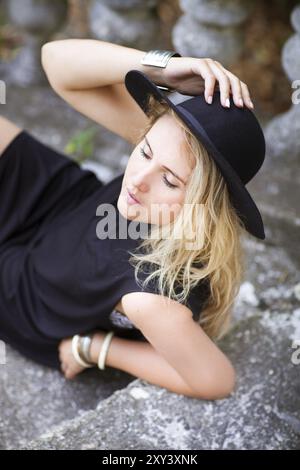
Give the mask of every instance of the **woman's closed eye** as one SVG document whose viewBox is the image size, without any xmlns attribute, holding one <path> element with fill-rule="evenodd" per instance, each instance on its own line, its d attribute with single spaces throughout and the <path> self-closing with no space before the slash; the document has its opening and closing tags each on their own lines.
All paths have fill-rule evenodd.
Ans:
<svg viewBox="0 0 300 470">
<path fill-rule="evenodd" d="M 173 189 L 178 187 L 178 186 L 171 184 L 167 179 L 165 174 L 163 174 L 163 179 L 165 184 L 169 187 Z M 148 159 L 152 158 L 148 156 L 142 147 L 140 148 L 140 152 L 143 157 L 144 158 Z"/>
</svg>

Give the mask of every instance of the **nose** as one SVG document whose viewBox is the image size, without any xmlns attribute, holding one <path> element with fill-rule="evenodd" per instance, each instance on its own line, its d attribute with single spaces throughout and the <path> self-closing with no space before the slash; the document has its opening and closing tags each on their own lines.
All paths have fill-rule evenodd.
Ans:
<svg viewBox="0 0 300 470">
<path fill-rule="evenodd" d="M 139 191 L 146 192 L 149 188 L 148 179 L 149 175 L 147 174 L 147 170 L 141 170 L 139 171 L 133 175 L 132 179 L 132 183 L 134 187 L 138 189 Z"/>
</svg>

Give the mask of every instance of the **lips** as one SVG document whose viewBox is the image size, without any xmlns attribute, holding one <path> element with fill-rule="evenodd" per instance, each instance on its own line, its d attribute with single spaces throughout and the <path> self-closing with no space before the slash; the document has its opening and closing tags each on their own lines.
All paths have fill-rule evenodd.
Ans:
<svg viewBox="0 0 300 470">
<path fill-rule="evenodd" d="M 140 202 L 128 189 L 127 187 L 128 194 L 137 202 L 140 203 Z"/>
</svg>

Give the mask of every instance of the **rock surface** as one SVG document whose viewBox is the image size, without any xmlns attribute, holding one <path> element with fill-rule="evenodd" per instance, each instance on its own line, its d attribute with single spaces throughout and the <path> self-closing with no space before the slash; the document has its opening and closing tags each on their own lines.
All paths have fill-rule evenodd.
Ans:
<svg viewBox="0 0 300 470">
<path fill-rule="evenodd" d="M 214 401 L 198 400 L 175 394 L 112 368 L 101 373 L 96 369 L 86 371 L 70 383 L 60 373 L 32 362 L 7 345 L 7 364 L 0 364 L 0 397 L 1 409 L 0 432 L 0 449 L 243 449 L 300 449 L 300 383 L 297 344 L 300 339 L 300 323 L 299 230 L 296 188 L 276 199 L 277 206 L 272 206 L 272 193 L 265 189 L 272 187 L 273 172 L 268 177 L 262 172 L 260 182 L 251 185 L 251 193 L 261 209 L 266 228 L 266 241 L 259 241 L 249 236 L 244 239 L 247 263 L 246 276 L 235 305 L 232 328 L 218 346 L 232 359 L 238 377 L 236 390 L 227 399 Z M 61 151 L 74 132 L 91 125 L 90 121 L 74 111 L 50 91 L 40 88 L 34 90 L 9 88 L 5 115 L 44 141 Z M 93 161 L 87 162 L 107 181 L 125 167 L 132 148 L 120 138 L 99 127 Z M 293 174 L 297 176 L 296 162 L 286 177 L 288 183 Z M 290 212 L 285 210 L 290 204 Z"/>
</svg>

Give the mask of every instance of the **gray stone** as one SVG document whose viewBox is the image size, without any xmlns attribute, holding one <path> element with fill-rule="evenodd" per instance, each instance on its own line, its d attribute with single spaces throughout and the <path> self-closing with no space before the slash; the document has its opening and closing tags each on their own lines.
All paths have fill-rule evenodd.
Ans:
<svg viewBox="0 0 300 470">
<path fill-rule="evenodd" d="M 220 62 L 225 65 L 232 63 L 241 54 L 243 47 L 243 32 L 230 27 L 226 28 L 216 28 L 200 23 L 190 15 L 184 15 L 179 18 L 172 31 L 172 39 L 175 49 L 179 51 L 183 56 L 202 57 L 209 57 Z"/>
<path fill-rule="evenodd" d="M 282 64 L 285 71 L 290 81 L 296 80 L 300 80 L 300 35 L 295 35 L 290 37 L 284 45 L 282 53 Z"/>
<path fill-rule="evenodd" d="M 23 449 L 95 449 L 99 450 L 130 449 L 196 450 L 205 449 L 262 449 L 267 450 L 300 449 L 300 421 L 299 366 L 292 363 L 294 324 L 298 329 L 299 334 L 300 320 L 299 312 L 287 314 L 264 312 L 240 322 L 222 343 L 222 350 L 230 357 L 236 368 L 238 379 L 236 390 L 230 397 L 218 401 L 193 399 L 174 394 L 141 380 L 136 380 L 100 403 L 96 410 L 87 412 L 74 419 L 59 425 L 36 440 L 25 445 Z"/>
<path fill-rule="evenodd" d="M 195 19 L 199 20 L 199 22 L 207 24 L 223 26 L 225 27 L 238 25 L 244 22 L 247 18 L 252 8 L 251 2 L 243 0 L 196 0 L 180 0 L 180 6 L 182 10 L 188 14 L 192 12 Z"/>
<path fill-rule="evenodd" d="M 283 166 L 288 166 L 288 168 L 283 168 L 282 171 L 297 171 L 296 165 L 299 165 L 300 147 L 300 105 L 294 105 L 288 111 L 273 118 L 271 122 L 267 127 L 265 132 L 267 144 L 267 148 L 269 157 L 275 158 L 277 162 Z"/>
<path fill-rule="evenodd" d="M 94 1 L 89 11 L 89 19 L 91 32 L 95 38 L 116 44 L 131 46 L 143 50 L 147 50 L 150 43 L 153 48 L 158 47 L 161 43 L 159 25 L 157 17 L 151 13 L 149 9 L 145 8 L 133 9 L 121 11 L 115 10 L 98 1 Z"/>
<path fill-rule="evenodd" d="M 156 6 L 158 4 L 159 0 L 99 0 L 95 0 L 99 2 L 97 3 L 102 3 L 110 8 L 120 10 L 124 10 L 142 8 L 142 9 L 147 8 L 152 8 Z"/>
<path fill-rule="evenodd" d="M 216 0 L 212 1 L 204 0 L 181 0 L 180 3 L 181 8 L 184 13 L 177 21 L 172 32 L 172 39 L 175 49 L 185 56 L 202 57 L 209 57 L 219 61 L 226 66 L 236 61 L 243 51 L 244 45 L 244 37 L 242 25 L 247 18 L 252 8 L 252 3 L 247 0 Z"/>
<path fill-rule="evenodd" d="M 38 37 L 29 35 L 25 33 L 24 36 L 24 44 L 20 49 L 15 58 L 5 65 L 5 74 L 7 82 L 22 87 L 27 87 L 31 85 L 38 85 L 43 83 L 46 84 L 46 77 L 41 67 L 39 58 L 41 47 L 41 41 Z"/>
<path fill-rule="evenodd" d="M 266 126 L 265 133 L 267 148 L 267 157 L 263 171 L 256 180 L 254 184 L 260 198 L 264 203 L 268 213 L 273 237 L 278 240 L 279 232 L 274 221 L 280 217 L 282 227 L 286 224 L 287 219 L 294 221 L 293 231 L 289 229 L 287 224 L 285 243 L 288 250 L 296 252 L 294 256 L 299 260 L 300 255 L 299 240 L 300 215 L 299 211 L 300 189 L 300 169 L 299 165 L 300 151 L 300 106 L 292 99 L 294 90 L 291 86 L 291 107 L 288 111 L 273 118 Z M 299 59 L 300 43 L 300 35 L 294 34 L 284 46 L 282 53 L 282 62 L 288 78 L 292 81 L 300 78 L 300 63 Z M 292 13 L 292 17 L 297 24 L 295 17 L 299 15 L 297 6 Z M 281 229 L 280 234 L 285 232 Z M 264 181 L 262 178 L 264 172 Z"/>
<path fill-rule="evenodd" d="M 40 435 L 55 425 L 69 419 L 80 416 L 85 411 L 94 409 L 101 400 L 105 399 L 117 390 L 127 385 L 133 377 L 115 369 L 100 371 L 96 369 L 85 370 L 72 381 L 66 380 L 62 373 L 45 366 L 38 364 L 22 355 L 10 345 L 6 345 L 6 364 L 0 365 L 0 406 L 1 410 L 0 431 L 0 449 L 9 449 L 18 447 L 23 443 Z"/>
<path fill-rule="evenodd" d="M 297 132 L 296 127 L 299 119 L 292 119 L 284 125 L 281 124 L 279 115 L 278 120 L 272 121 L 272 126 L 268 126 L 264 129 L 267 145 L 267 151 L 265 161 L 258 174 L 247 185 L 247 189 L 254 198 L 262 215 L 266 230 L 266 242 L 273 245 L 284 246 L 287 251 L 300 266 L 300 252 L 299 248 L 300 226 L 299 200 L 300 198 L 300 176 L 299 159 L 297 145 Z M 297 115 L 297 110 L 293 115 Z M 278 151 L 277 143 L 279 147 Z"/>
<path fill-rule="evenodd" d="M 67 9 L 67 4 L 65 1 L 57 0 L 21 0 L 8 0 L 7 5 L 8 13 L 11 21 L 16 26 L 26 29 L 27 31 L 44 33 L 53 31 L 58 27 L 61 21 L 64 21 Z"/>
<path fill-rule="evenodd" d="M 300 33 L 300 4 L 293 9 L 291 16 L 291 22 L 293 27 L 297 33 Z"/>
<path fill-rule="evenodd" d="M 6 3 L 8 18 L 15 28 L 20 28 L 20 33 L 22 37 L 22 45 L 15 58 L 6 65 L 6 76 L 8 81 L 23 87 L 31 85 L 45 84 L 45 76 L 41 67 L 40 59 L 41 47 L 50 34 L 56 29 L 58 29 L 65 19 L 67 10 L 67 2 L 56 0 L 52 1 L 46 0 L 24 0 L 21 2 L 18 0 L 11 0 Z"/>
</svg>

